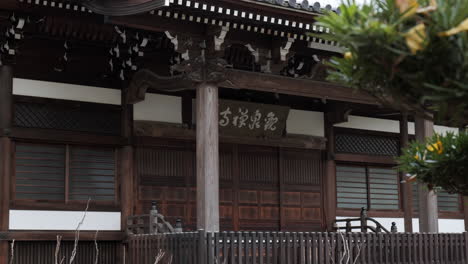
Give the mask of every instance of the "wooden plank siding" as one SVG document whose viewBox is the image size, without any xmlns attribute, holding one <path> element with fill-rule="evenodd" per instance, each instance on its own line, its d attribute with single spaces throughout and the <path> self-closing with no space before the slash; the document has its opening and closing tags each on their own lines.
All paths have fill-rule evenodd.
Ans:
<svg viewBox="0 0 468 264">
<path fill-rule="evenodd" d="M 319 231 L 323 229 L 323 212 L 321 184 L 322 184 L 323 164 L 321 151 L 315 150 L 269 147 L 232 144 L 220 144 L 220 220 L 221 230 L 231 230 L 296 231 L 302 230 Z M 196 221 L 196 205 L 195 148 L 194 144 L 188 141 L 166 141 L 158 146 L 142 146 L 136 147 L 137 194 L 136 207 L 136 214 L 146 213 L 149 209 L 153 200 L 158 202 L 158 208 L 172 224 L 178 218 L 183 220 L 185 230 L 194 230 Z"/>
<path fill-rule="evenodd" d="M 96 251 L 96 245 L 94 241 L 80 241 L 76 249 L 76 257 L 73 263 L 78 264 L 89 264 L 94 263 L 107 264 L 124 263 L 120 260 L 122 259 L 120 247 L 121 243 L 120 241 L 98 241 L 97 245 L 99 252 Z M 10 257 L 11 264 L 49 264 L 55 262 L 56 241 L 16 241 L 14 247 L 14 258 Z M 62 263 L 68 263 L 74 248 L 74 241 L 62 241 L 58 253 L 58 263 L 61 263 L 62 257 L 65 261 Z M 95 262 L 97 256 L 98 262 Z"/>
<path fill-rule="evenodd" d="M 133 235 L 129 236 L 127 264 L 142 264 L 157 263 L 154 259 L 159 259 L 161 263 L 168 263 L 213 264 L 218 263 L 233 264 L 250 263 L 310 264 L 353 263 L 360 264 L 364 263 L 383 264 L 405 263 L 410 264 L 440 263 L 463 264 L 468 260 L 468 234 L 393 233 L 395 234 L 357 233 L 264 232 L 226 232 L 206 233 L 202 230 L 197 232 L 153 235 Z"/>
</svg>

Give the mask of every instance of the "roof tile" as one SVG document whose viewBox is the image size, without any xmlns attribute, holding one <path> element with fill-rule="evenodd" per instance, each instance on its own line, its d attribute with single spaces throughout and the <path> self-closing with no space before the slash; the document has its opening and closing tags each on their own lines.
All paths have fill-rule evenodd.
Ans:
<svg viewBox="0 0 468 264">
<path fill-rule="evenodd" d="M 338 9 L 333 9 L 331 5 L 327 4 L 328 5 L 323 6 L 318 2 L 316 2 L 312 3 L 312 1 L 306 0 L 254 0 L 257 2 L 268 3 L 274 5 L 296 9 L 298 9 L 311 12 L 319 13 L 323 13 L 327 10 L 332 10 L 338 13 Z"/>
</svg>

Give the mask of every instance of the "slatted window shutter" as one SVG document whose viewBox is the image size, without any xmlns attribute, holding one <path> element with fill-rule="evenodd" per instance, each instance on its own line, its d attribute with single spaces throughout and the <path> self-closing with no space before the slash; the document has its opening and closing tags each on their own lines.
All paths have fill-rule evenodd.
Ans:
<svg viewBox="0 0 468 264">
<path fill-rule="evenodd" d="M 86 200 L 89 198 L 96 201 L 103 200 L 113 201 L 115 194 L 115 155 L 113 149 L 102 149 L 75 147 L 70 147 L 70 195 L 69 200 Z"/>
<path fill-rule="evenodd" d="M 398 176 L 397 172 L 393 169 L 383 168 L 378 168 L 372 167 L 368 169 L 369 184 L 370 198 L 370 208 L 380 210 L 399 210 L 399 197 L 398 180 Z"/>
<path fill-rule="evenodd" d="M 451 194 L 443 190 L 437 193 L 438 205 L 438 210 L 440 211 L 453 212 L 459 212 L 460 210 L 460 196 L 457 194 Z"/>
<path fill-rule="evenodd" d="M 438 211 L 441 212 L 460 212 L 461 210 L 461 205 L 460 196 L 457 194 L 451 194 L 449 193 L 444 190 L 438 190 L 437 193 Z M 419 209 L 419 193 L 418 184 L 414 182 L 413 187 L 413 211 L 418 213 Z"/>
<path fill-rule="evenodd" d="M 390 168 L 373 167 L 363 166 L 338 165 L 336 168 L 337 184 L 337 208 L 356 209 L 364 207 L 373 210 L 399 210 L 399 199 L 398 176 L 397 172 Z"/>
<path fill-rule="evenodd" d="M 65 155 L 66 151 L 65 146 L 61 146 L 32 144 L 16 144 L 15 175 L 16 180 L 15 193 L 17 199 L 46 200 L 64 200 L 65 196 Z"/>
<path fill-rule="evenodd" d="M 59 145 L 52 145 L 21 143 L 17 143 L 15 154 L 15 199 L 24 200 L 62 201 L 71 200 L 81 200 L 85 201 L 89 198 L 95 201 L 111 201 L 115 200 L 115 181 L 116 169 L 115 153 L 114 149 L 77 147 L 73 146 Z"/>
<path fill-rule="evenodd" d="M 367 201 L 368 201 L 367 185 L 366 176 L 366 167 L 348 166 L 336 166 L 337 184 L 337 208 L 355 208 L 368 207 Z"/>
</svg>

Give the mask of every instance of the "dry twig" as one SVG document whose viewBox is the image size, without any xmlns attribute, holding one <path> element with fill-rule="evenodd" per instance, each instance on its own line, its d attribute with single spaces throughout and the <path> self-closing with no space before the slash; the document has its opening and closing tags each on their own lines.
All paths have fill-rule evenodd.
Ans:
<svg viewBox="0 0 468 264">
<path fill-rule="evenodd" d="M 97 229 L 95 235 L 94 240 L 95 248 L 96 252 L 94 264 L 98 264 L 99 256 L 99 249 L 97 241 L 98 233 L 99 232 Z"/>
<path fill-rule="evenodd" d="M 60 249 L 62 237 L 63 236 L 57 235 L 56 241 L 55 258 L 55 262 L 53 263 L 58 264 L 60 263 L 58 262 Z M 62 261 L 60 261 L 61 264 L 63 260 L 62 258 Z"/>
<path fill-rule="evenodd" d="M 14 251 L 15 243 L 15 239 L 13 239 L 11 244 L 10 247 L 10 251 L 11 257 L 10 255 L 10 260 L 9 264 L 13 264 L 14 258 Z"/>
<path fill-rule="evenodd" d="M 75 259 L 77 253 L 78 241 L 79 241 L 80 229 L 84 222 L 88 211 L 91 198 L 89 198 L 82 218 L 80 222 L 79 222 L 75 231 L 75 236 L 74 245 L 70 259 L 69 264 L 72 264 Z"/>
<path fill-rule="evenodd" d="M 164 257 L 165 256 L 165 252 L 164 252 L 160 249 L 157 256 L 156 255 L 154 264 L 158 264 Z"/>
</svg>

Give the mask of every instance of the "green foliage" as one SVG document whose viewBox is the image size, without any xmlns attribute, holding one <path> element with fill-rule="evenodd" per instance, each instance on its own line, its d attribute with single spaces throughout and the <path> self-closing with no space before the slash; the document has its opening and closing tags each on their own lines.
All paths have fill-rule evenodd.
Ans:
<svg viewBox="0 0 468 264">
<path fill-rule="evenodd" d="M 431 0 L 418 0 L 420 12 L 400 11 L 398 4 L 402 2 L 411 2 L 411 0 L 374 0 L 369 4 L 358 6 L 353 0 L 349 0 L 340 6 L 341 14 L 331 12 L 318 18 L 318 25 L 330 28 L 330 34 L 311 34 L 313 35 L 340 43 L 347 52 L 345 58 L 335 57 L 328 63 L 334 70 L 330 72 L 329 80 L 367 91 L 379 98 L 384 102 L 402 110 L 421 113 L 429 109 L 441 112 L 441 116 L 447 124 L 456 125 L 468 124 L 468 30 L 449 36 L 440 36 L 440 33 L 457 27 L 468 18 L 468 0 L 436 0 L 438 7 L 424 13 L 422 8 L 430 6 Z M 418 51 L 411 50 L 407 43 L 410 36 L 422 39 Z M 423 25 L 423 30 L 417 33 L 409 34 L 414 27 Z"/>
<path fill-rule="evenodd" d="M 468 133 L 465 132 L 458 135 L 451 133 L 444 135 L 436 135 L 428 140 L 426 144 L 415 142 L 411 143 L 404 151 L 403 155 L 398 158 L 399 165 L 399 169 L 411 175 L 415 175 L 419 181 L 426 183 L 433 188 L 440 187 L 452 193 L 457 193 L 468 196 Z"/>
</svg>

